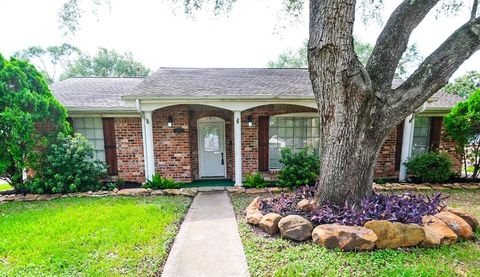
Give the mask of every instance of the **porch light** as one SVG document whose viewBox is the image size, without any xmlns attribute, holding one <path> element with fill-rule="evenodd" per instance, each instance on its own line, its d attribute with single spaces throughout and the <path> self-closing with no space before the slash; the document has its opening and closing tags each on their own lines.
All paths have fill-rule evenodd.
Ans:
<svg viewBox="0 0 480 277">
<path fill-rule="evenodd" d="M 168 121 L 167 126 L 170 128 L 174 127 L 173 126 L 173 120 L 172 116 L 168 116 Z"/>
<path fill-rule="evenodd" d="M 247 123 L 248 127 L 252 127 L 253 125 L 253 120 L 251 115 L 249 115 L 247 119 Z"/>
</svg>

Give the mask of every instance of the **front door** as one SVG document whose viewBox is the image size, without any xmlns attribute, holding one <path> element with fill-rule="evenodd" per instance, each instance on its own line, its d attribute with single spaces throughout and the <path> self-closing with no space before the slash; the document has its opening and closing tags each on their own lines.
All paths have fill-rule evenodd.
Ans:
<svg viewBox="0 0 480 277">
<path fill-rule="evenodd" d="M 210 178 L 219 177 L 224 178 L 226 174 L 225 139 L 225 122 L 219 118 L 211 117 L 213 118 L 204 118 L 199 120 L 198 127 L 199 164 L 200 178 Z"/>
</svg>

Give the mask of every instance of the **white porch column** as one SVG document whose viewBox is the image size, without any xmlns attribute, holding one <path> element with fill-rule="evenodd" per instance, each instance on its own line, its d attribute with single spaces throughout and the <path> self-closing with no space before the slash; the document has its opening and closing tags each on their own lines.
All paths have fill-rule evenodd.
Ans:
<svg viewBox="0 0 480 277">
<path fill-rule="evenodd" d="M 152 112 L 144 112 L 144 114 L 142 117 L 142 128 L 143 140 L 144 152 L 145 174 L 145 178 L 149 180 L 155 173 L 154 145 L 153 144 L 153 129 Z"/>
<path fill-rule="evenodd" d="M 405 119 L 404 123 L 403 136 L 402 141 L 401 162 L 400 166 L 399 179 L 400 182 L 405 182 L 407 179 L 407 169 L 404 163 L 409 159 L 411 153 L 411 149 L 413 137 L 413 128 L 414 124 L 413 117 L 414 116 L 410 115 Z"/>
<path fill-rule="evenodd" d="M 242 184 L 242 153 L 241 132 L 241 111 L 234 111 L 234 144 L 235 166 L 235 186 L 241 186 Z"/>
</svg>

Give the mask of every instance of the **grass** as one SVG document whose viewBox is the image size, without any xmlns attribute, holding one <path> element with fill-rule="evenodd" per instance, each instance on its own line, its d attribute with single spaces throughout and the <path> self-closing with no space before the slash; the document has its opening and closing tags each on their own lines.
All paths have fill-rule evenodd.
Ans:
<svg viewBox="0 0 480 277">
<path fill-rule="evenodd" d="M 175 197 L 160 196 L 152 197 L 65 198 L 49 201 L 9 203 L 0 205 L 0 263 L 0 276 L 116 276 L 120 275 L 137 276 L 150 276 L 158 272 L 167 256 L 169 246 L 177 231 L 178 226 L 192 201 L 188 198 L 180 196 Z"/>
<path fill-rule="evenodd" d="M 329 250 L 311 243 L 297 243 L 282 239 L 278 236 L 270 237 L 258 229 L 247 224 L 244 219 L 243 210 L 255 196 L 245 194 L 235 195 L 230 195 L 237 215 L 239 228 L 246 255 L 251 276 L 480 276 L 480 242 L 461 242 L 454 245 L 431 249 L 423 248 L 413 248 L 398 250 L 380 250 L 368 252 L 343 252 L 336 250 Z M 450 197 L 447 201 L 449 206 L 468 210 L 477 217 L 480 217 L 480 192 L 476 191 L 449 191 Z M 480 235 L 478 230 L 476 236 Z"/>
<path fill-rule="evenodd" d="M 14 188 L 8 184 L 4 183 L 0 183 L 0 191 L 10 190 Z"/>
</svg>

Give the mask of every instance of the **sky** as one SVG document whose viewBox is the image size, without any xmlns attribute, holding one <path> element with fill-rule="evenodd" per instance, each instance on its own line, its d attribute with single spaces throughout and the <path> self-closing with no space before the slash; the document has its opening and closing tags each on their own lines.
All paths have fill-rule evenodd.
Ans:
<svg viewBox="0 0 480 277">
<path fill-rule="evenodd" d="M 57 13 L 64 0 L 0 0 L 0 26 L 3 26 L 0 52 L 7 57 L 18 50 L 37 45 L 45 47 L 68 42 L 92 54 L 100 47 L 112 48 L 122 52 L 131 51 L 134 57 L 153 70 L 162 67 L 266 67 L 268 62 L 287 49 L 297 49 L 308 36 L 308 19 L 306 11 L 302 20 L 294 21 L 283 16 L 281 2 L 277 0 L 238 0 L 230 13 L 215 16 L 211 9 L 205 9 L 195 14 L 194 18 L 183 15 L 182 7 L 173 5 L 167 0 L 142 0 L 128 1 L 111 0 L 110 7 L 104 6 L 99 8 L 96 16 L 92 12 L 91 0 L 82 0 L 84 12 L 80 30 L 74 37 L 65 37 L 59 27 Z M 436 12 L 432 11 L 411 36 L 410 43 L 416 43 L 424 58 L 433 51 L 457 28 L 467 20 L 469 12 L 466 8 L 460 15 L 454 17 L 436 16 Z M 357 16 L 354 33 L 359 40 L 374 44 L 383 24 L 374 21 L 364 25 Z M 480 53 L 477 53 L 455 73 L 454 78 L 470 70 L 480 70 Z M 399 0 L 386 1 L 383 15 L 386 19 L 398 4 Z M 470 0 L 466 0 L 466 5 L 470 5 Z"/>
</svg>

